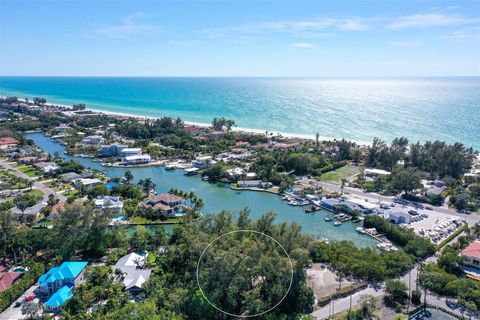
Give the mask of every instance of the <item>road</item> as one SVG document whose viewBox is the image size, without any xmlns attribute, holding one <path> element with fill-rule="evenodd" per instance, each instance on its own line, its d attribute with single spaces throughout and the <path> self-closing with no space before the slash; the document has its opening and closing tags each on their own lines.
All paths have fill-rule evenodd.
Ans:
<svg viewBox="0 0 480 320">
<path fill-rule="evenodd" d="M 384 196 L 374 193 L 367 193 L 360 189 L 349 187 L 344 187 L 344 193 L 348 193 L 363 199 L 368 199 L 369 202 L 379 202 L 394 203 L 394 197 L 390 197 Z M 472 214 L 463 214 L 456 211 L 456 210 L 445 207 L 433 207 L 434 211 L 444 214 L 447 216 L 454 216 L 459 218 L 467 222 L 471 226 L 475 224 L 480 222 L 480 215 Z M 340 185 L 334 183 L 326 182 L 321 182 L 320 185 L 321 187 L 330 191 L 341 193 L 341 189 Z"/>
<path fill-rule="evenodd" d="M 331 314 L 346 311 L 350 309 L 350 296 L 347 297 L 336 299 L 331 303 L 313 312 L 311 315 L 318 319 L 327 319 Z M 459 316 L 463 316 L 461 312 L 458 308 L 452 308 L 456 303 L 444 297 L 439 296 L 430 292 L 427 292 L 427 297 L 426 302 L 432 305 L 436 305 L 455 313 Z M 364 289 L 359 291 L 352 295 L 351 304 L 352 308 L 359 304 L 362 296 L 365 295 L 371 295 L 375 297 L 379 297 L 385 295 L 385 289 L 384 284 L 375 287 L 371 285 Z M 419 272 L 419 264 L 415 264 L 414 268 L 400 277 L 399 280 L 406 284 L 410 291 L 419 288 L 422 292 L 422 304 L 423 302 L 424 289 L 417 283 Z M 438 251 L 437 254 L 426 259 L 423 263 L 437 262 Z M 457 241 L 459 235 L 449 243 Z M 333 313 L 332 312 L 332 304 L 333 306 Z"/>
<path fill-rule="evenodd" d="M 35 285 L 31 287 L 21 296 L 21 297 L 17 299 L 5 310 L 1 313 L 0 314 L 0 320 L 13 320 L 24 319 L 25 317 L 21 312 L 21 307 L 15 307 L 15 303 L 23 297 L 32 296 L 34 292 L 34 291 L 38 286 L 39 285 Z"/>
<path fill-rule="evenodd" d="M 44 193 L 44 202 L 48 201 L 48 197 L 51 193 L 52 194 L 62 202 L 66 201 L 67 199 L 66 197 L 58 193 L 54 190 L 45 186 L 45 185 L 36 181 L 31 177 L 27 175 L 11 165 L 2 160 L 0 160 L 0 166 L 8 170 L 12 173 L 18 177 L 28 180 L 33 182 L 33 186 L 38 189 Z"/>
</svg>

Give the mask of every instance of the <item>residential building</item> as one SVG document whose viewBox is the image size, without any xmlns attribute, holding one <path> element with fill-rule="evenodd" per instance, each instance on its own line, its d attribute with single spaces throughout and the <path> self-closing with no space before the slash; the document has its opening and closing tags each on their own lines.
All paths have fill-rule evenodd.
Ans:
<svg viewBox="0 0 480 320">
<path fill-rule="evenodd" d="M 96 184 L 101 183 L 101 180 L 96 178 L 81 178 L 83 179 L 78 179 L 73 181 L 73 183 L 74 187 L 78 189 L 82 187 L 82 186 L 88 188 Z"/>
<path fill-rule="evenodd" d="M 137 155 L 127 156 L 123 158 L 122 159 L 123 163 L 128 165 L 141 164 L 148 164 L 151 162 L 151 158 L 150 155 L 146 154 L 139 154 L 141 155 Z"/>
<path fill-rule="evenodd" d="M 123 283 L 125 287 L 125 290 L 135 294 L 141 291 L 144 283 L 149 280 L 151 273 L 151 269 L 143 269 L 146 261 L 146 255 L 140 255 L 136 253 L 131 253 L 119 259 L 113 268 L 114 270 L 119 269 L 123 274 Z"/>
<path fill-rule="evenodd" d="M 2 292 L 8 289 L 9 288 L 24 275 L 23 274 L 22 272 L 14 272 L 0 271 L 0 292 Z M 1 265 L 0 268 L 2 268 Z"/>
<path fill-rule="evenodd" d="M 213 161 L 211 156 L 200 156 L 193 160 L 192 162 L 192 166 L 196 168 L 203 169 L 207 168 L 208 167 L 212 164 L 213 164 Z"/>
<path fill-rule="evenodd" d="M 99 155 L 103 157 L 109 157 L 120 156 L 122 151 L 123 150 L 127 148 L 128 148 L 128 146 L 123 144 L 112 144 L 110 145 L 103 145 L 99 150 Z"/>
<path fill-rule="evenodd" d="M 398 224 L 409 224 L 411 221 L 411 215 L 407 213 L 403 212 L 389 212 L 388 216 L 388 220 L 393 223 Z"/>
<path fill-rule="evenodd" d="M 74 172 L 70 172 L 62 174 L 59 177 L 60 180 L 65 183 L 70 183 L 74 181 L 74 180 L 81 179 L 82 177 L 81 175 Z"/>
<path fill-rule="evenodd" d="M 19 142 L 18 140 L 12 137 L 1 137 L 0 140 L 0 149 L 7 149 L 11 148 L 16 147 Z"/>
<path fill-rule="evenodd" d="M 12 208 L 10 211 L 14 214 L 19 216 L 24 215 L 31 215 L 38 216 L 38 214 L 48 205 L 45 203 L 38 203 L 31 207 L 26 208 L 23 212 L 17 207 Z"/>
<path fill-rule="evenodd" d="M 241 180 L 237 182 L 237 186 L 241 188 L 250 187 L 261 187 L 262 185 L 262 180 Z"/>
<path fill-rule="evenodd" d="M 92 135 L 84 138 L 80 143 L 80 144 L 89 145 L 101 145 L 105 143 L 105 138 L 99 135 Z"/>
<path fill-rule="evenodd" d="M 181 211 L 182 207 L 183 198 L 175 195 L 169 194 L 162 194 L 151 197 L 147 202 L 140 205 L 140 208 L 148 208 L 152 209 L 156 211 L 160 211 L 168 216 L 173 216 L 177 212 Z"/>
<path fill-rule="evenodd" d="M 475 240 L 467 247 L 461 252 L 461 256 L 464 258 L 463 265 L 472 267 L 476 268 L 480 270 L 480 240 Z"/>
<path fill-rule="evenodd" d="M 38 279 L 39 285 L 35 292 L 39 295 L 44 296 L 47 300 L 44 304 L 45 310 L 52 312 L 58 312 L 66 301 L 72 297 L 72 289 L 85 281 L 85 272 L 88 262 L 64 262 L 58 267 L 52 268 Z"/>
<path fill-rule="evenodd" d="M 121 150 L 121 154 L 122 158 L 127 158 L 125 157 L 132 156 L 141 155 L 142 153 L 142 149 L 140 148 L 124 148 Z"/>
<path fill-rule="evenodd" d="M 49 173 L 49 172 L 57 170 L 59 168 L 57 164 L 54 162 L 39 162 L 34 164 L 35 167 L 41 170 L 45 173 Z"/>
<path fill-rule="evenodd" d="M 98 197 L 95 201 L 95 208 L 98 209 L 104 210 L 108 210 L 115 214 L 120 214 L 122 211 L 124 205 L 122 201 L 117 197 L 105 196 L 103 197 Z"/>
</svg>

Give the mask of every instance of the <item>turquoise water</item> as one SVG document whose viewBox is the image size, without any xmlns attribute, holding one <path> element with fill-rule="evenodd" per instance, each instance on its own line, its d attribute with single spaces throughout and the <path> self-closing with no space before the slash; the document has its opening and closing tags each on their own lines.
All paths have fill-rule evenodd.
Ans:
<svg viewBox="0 0 480 320">
<path fill-rule="evenodd" d="M 276 222 L 296 222 L 301 225 L 303 231 L 318 237 L 323 237 L 333 240 L 352 240 L 360 247 L 373 246 L 378 242 L 367 236 L 354 232 L 355 224 L 348 222 L 336 227 L 331 222 L 327 223 L 323 219 L 327 212 L 321 211 L 311 214 L 305 214 L 304 208 L 288 206 L 279 196 L 267 193 L 250 191 L 236 191 L 229 189 L 224 183 L 210 183 L 202 181 L 200 176 L 185 176 L 182 171 L 168 171 L 161 167 L 145 167 L 141 168 L 129 168 L 135 177 L 135 181 L 149 177 L 156 184 L 158 193 L 166 192 L 173 187 L 186 191 L 194 191 L 206 202 L 202 213 L 212 213 L 227 209 L 236 212 L 246 207 L 250 208 L 252 218 L 256 219 L 264 213 L 272 211 L 278 214 Z M 127 168 L 120 168 L 104 167 L 88 158 L 80 158 L 65 155 L 63 146 L 40 133 L 25 135 L 29 138 L 33 139 L 37 145 L 50 154 L 57 152 L 65 158 L 75 160 L 87 167 L 106 171 L 108 177 L 122 177 Z"/>
<path fill-rule="evenodd" d="M 63 104 L 84 103 L 95 109 L 128 113 L 147 116 L 179 116 L 186 120 L 205 123 L 210 123 L 213 118 L 222 116 L 234 119 L 238 126 L 278 132 L 314 135 L 317 131 L 323 137 L 345 138 L 360 141 L 370 141 L 376 136 L 388 141 L 397 136 L 405 136 L 412 141 L 438 139 L 453 142 L 459 141 L 480 151 L 480 77 L 462 78 L 371 79 L 299 79 L 277 78 L 118 78 L 96 77 L 0 77 L 0 95 L 16 95 L 21 98 L 39 96 L 46 97 L 48 101 Z"/>
</svg>

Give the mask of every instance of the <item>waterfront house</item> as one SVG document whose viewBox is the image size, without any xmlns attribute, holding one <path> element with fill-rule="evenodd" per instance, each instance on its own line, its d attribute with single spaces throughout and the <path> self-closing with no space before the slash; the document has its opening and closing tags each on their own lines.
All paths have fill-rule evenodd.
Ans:
<svg viewBox="0 0 480 320">
<path fill-rule="evenodd" d="M 160 212 L 168 216 L 173 216 L 182 209 L 182 204 L 183 198 L 178 196 L 166 193 L 168 194 L 162 194 L 153 196 L 146 202 L 140 205 L 139 207 L 145 209 L 150 209 L 154 211 Z"/>
<path fill-rule="evenodd" d="M 142 149 L 140 148 L 124 148 L 120 151 L 121 153 L 122 158 L 127 158 L 125 157 L 132 156 L 141 155 L 142 153 Z"/>
<path fill-rule="evenodd" d="M 237 182 L 237 186 L 241 188 L 250 188 L 248 187 L 255 188 L 260 188 L 262 185 L 262 180 L 241 180 Z"/>
<path fill-rule="evenodd" d="M 148 164 L 151 162 L 151 158 L 150 155 L 146 154 L 139 154 L 141 155 L 137 155 L 127 156 L 123 158 L 122 159 L 123 163 L 128 165 L 143 164 Z"/>
<path fill-rule="evenodd" d="M 124 205 L 122 201 L 118 198 L 120 197 L 102 196 L 104 197 L 99 197 L 95 199 L 94 205 L 95 209 L 104 210 L 108 210 L 113 213 L 116 214 L 120 214 L 122 211 Z"/>
<path fill-rule="evenodd" d="M 440 187 L 432 186 L 426 190 L 425 195 L 426 197 L 431 198 L 436 196 L 441 195 L 446 188 L 447 187 Z"/>
<path fill-rule="evenodd" d="M 17 281 L 23 276 L 23 272 L 9 272 L 1 269 L 4 267 L 0 266 L 0 292 L 2 292 L 8 289 L 9 288 Z"/>
<path fill-rule="evenodd" d="M 364 171 L 364 175 L 368 177 L 382 176 L 389 175 L 392 173 L 390 172 L 385 170 L 372 168 L 366 168 Z"/>
<path fill-rule="evenodd" d="M 82 177 L 81 175 L 74 172 L 69 172 L 67 173 L 61 174 L 59 177 L 60 180 L 65 183 L 70 183 L 75 180 L 83 178 Z"/>
<path fill-rule="evenodd" d="M 139 293 L 142 289 L 144 283 L 149 280 L 151 273 L 151 269 L 143 269 L 146 261 L 146 255 L 140 255 L 136 253 L 131 253 L 125 256 L 124 256 L 117 261 L 113 268 L 115 270 L 120 270 L 123 275 L 123 283 L 125 287 L 125 290 L 135 294 Z"/>
<path fill-rule="evenodd" d="M 64 262 L 58 267 L 54 267 L 52 268 L 38 279 L 39 284 L 36 293 L 41 296 L 42 296 L 48 300 L 43 305 L 47 311 L 54 312 L 60 311 L 65 302 L 72 297 L 72 289 L 85 281 L 85 272 L 88 262 Z"/>
<path fill-rule="evenodd" d="M 82 187 L 82 186 L 88 188 L 96 184 L 101 183 L 101 180 L 96 178 L 84 178 L 80 179 L 77 179 L 73 181 L 73 186 L 78 189 Z"/>
<path fill-rule="evenodd" d="M 57 170 L 59 168 L 57 164 L 54 162 L 38 162 L 34 164 L 35 167 L 41 170 L 45 173 L 49 173 L 49 172 Z"/>
<path fill-rule="evenodd" d="M 122 151 L 123 150 L 128 148 L 128 146 L 123 144 L 113 144 L 109 145 L 103 145 L 99 150 L 99 155 L 103 157 L 109 157 L 120 156 Z"/>
<path fill-rule="evenodd" d="M 398 224 L 409 224 L 411 221 L 411 215 L 407 213 L 403 212 L 389 212 L 388 216 L 388 220 L 393 223 Z"/>
<path fill-rule="evenodd" d="M 204 169 L 208 167 L 213 164 L 213 161 L 211 156 L 198 156 L 200 157 L 196 157 L 196 159 L 192 161 L 192 166 L 199 169 Z"/>
<path fill-rule="evenodd" d="M 24 156 L 26 157 L 21 157 L 17 159 L 17 162 L 23 164 L 32 164 L 36 162 L 43 161 L 47 160 L 45 159 L 47 158 L 41 158 L 33 156 Z"/>
<path fill-rule="evenodd" d="M 80 144 L 87 145 L 97 145 L 97 146 L 101 145 L 105 143 L 105 138 L 99 135 L 92 135 L 84 138 L 80 143 Z"/>
</svg>

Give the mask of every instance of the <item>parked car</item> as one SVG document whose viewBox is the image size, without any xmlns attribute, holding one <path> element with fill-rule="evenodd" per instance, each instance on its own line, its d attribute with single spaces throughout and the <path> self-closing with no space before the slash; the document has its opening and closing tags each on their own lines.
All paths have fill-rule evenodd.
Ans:
<svg viewBox="0 0 480 320">
<path fill-rule="evenodd" d="M 19 306 L 23 305 L 24 302 L 26 302 L 26 297 L 22 297 L 22 298 L 18 300 L 15 304 L 15 307 L 21 307 Z"/>
<path fill-rule="evenodd" d="M 433 210 L 433 208 L 432 207 L 426 206 L 425 209 L 428 210 Z"/>
<path fill-rule="evenodd" d="M 411 215 L 416 216 L 418 215 L 418 212 L 414 210 L 410 210 L 407 212 Z"/>
</svg>

